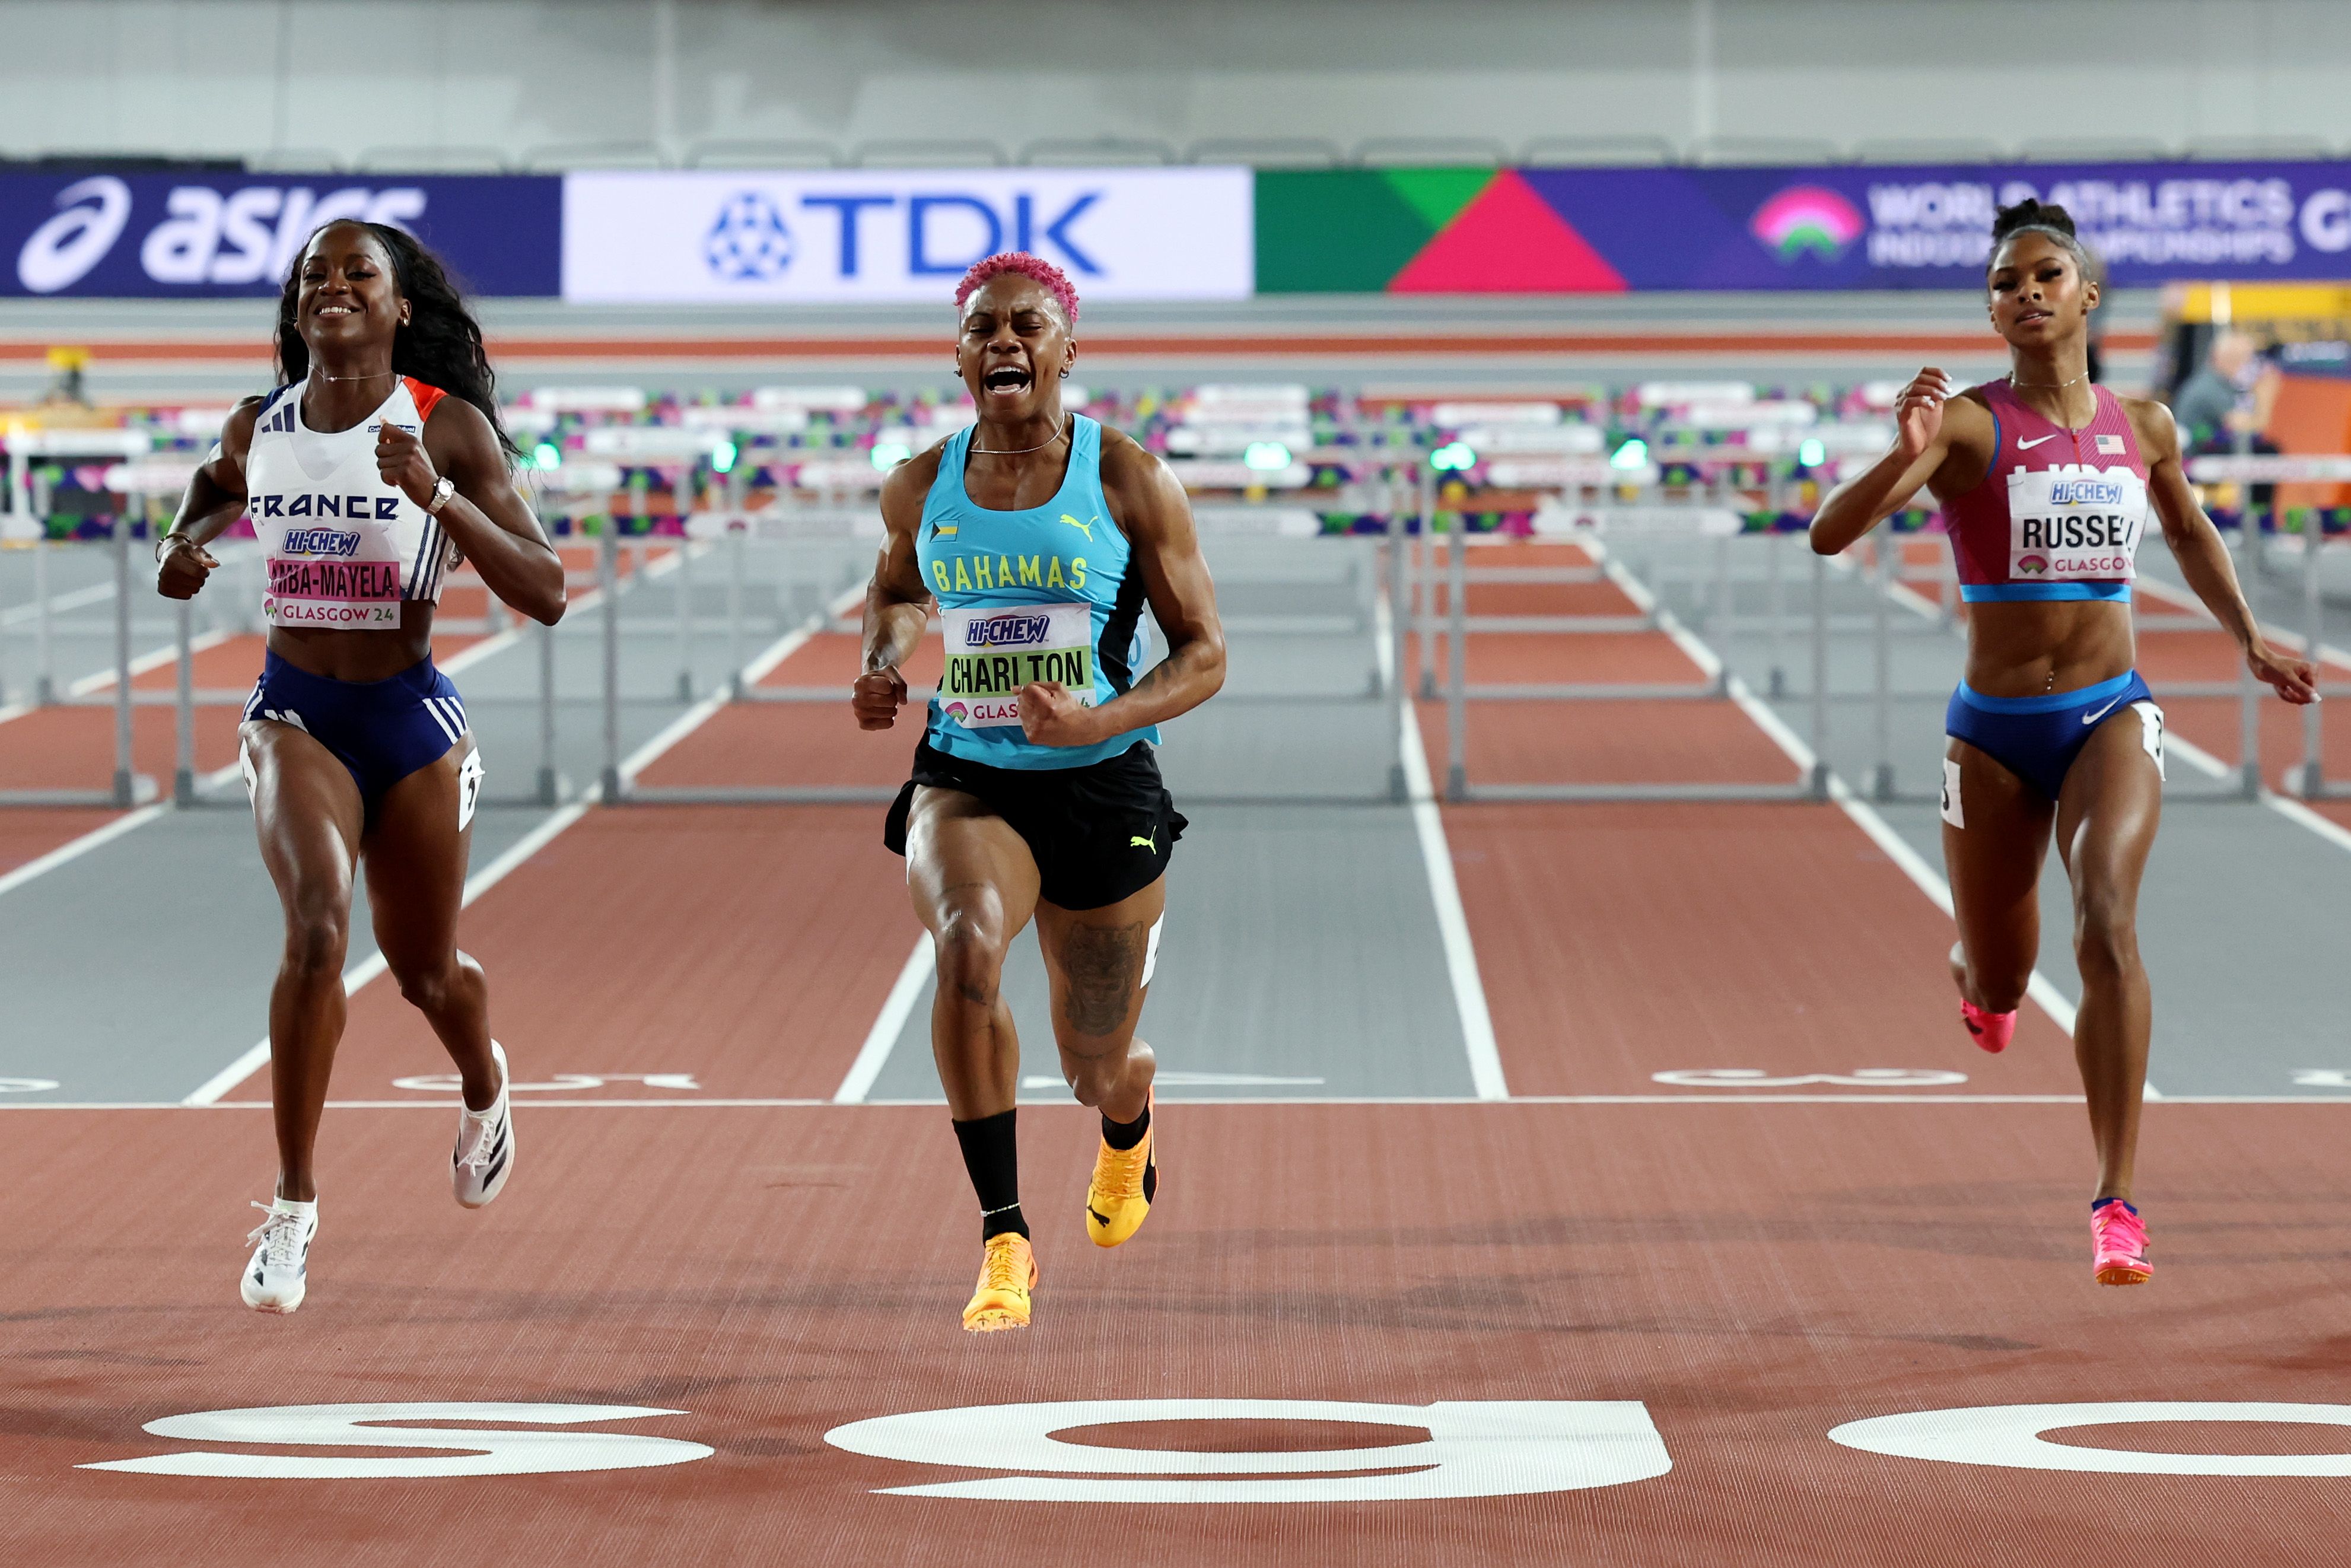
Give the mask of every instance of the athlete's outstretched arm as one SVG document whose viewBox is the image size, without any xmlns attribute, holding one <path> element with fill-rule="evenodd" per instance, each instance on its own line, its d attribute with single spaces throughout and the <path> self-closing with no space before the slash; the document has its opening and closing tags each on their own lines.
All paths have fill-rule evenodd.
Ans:
<svg viewBox="0 0 2351 1568">
<path fill-rule="evenodd" d="M 1116 521 L 1131 541 L 1131 570 L 1140 574 L 1149 604 L 1169 645 L 1169 653 L 1126 691 L 1095 708 L 1082 707 L 1066 689 L 1052 684 L 1030 685 L 1019 695 L 1023 728 L 1033 744 L 1084 746 L 1177 716 L 1213 696 L 1225 681 L 1227 652 L 1210 573 L 1202 555 L 1187 495 L 1166 464 L 1123 435 L 1104 432 L 1102 479 Z"/>
<path fill-rule="evenodd" d="M 852 706 L 862 729 L 875 730 L 892 728 L 897 709 L 907 701 L 907 687 L 898 667 L 917 650 L 927 626 L 930 595 L 922 579 L 916 554 L 916 542 L 925 498 L 935 476 L 938 457 L 935 450 L 902 463 L 886 477 L 880 496 L 886 536 L 867 591 L 863 617 L 862 673 L 852 686 Z"/>
<path fill-rule="evenodd" d="M 2177 426 L 2168 408 L 2152 402 L 2130 407 L 2149 474 L 2149 494 L 2166 540 L 2197 596 L 2242 649 L 2249 668 L 2289 703 L 2302 705 L 2317 700 L 2312 663 L 2279 654 L 2269 648 L 2241 592 L 2229 551 L 2186 478 Z"/>
<path fill-rule="evenodd" d="M 428 413 L 422 440 L 387 422 L 380 427 L 376 450 L 380 474 L 420 506 L 428 505 L 440 477 L 447 476 L 455 490 L 436 517 L 491 592 L 507 604 L 548 626 L 560 620 L 566 604 L 565 568 L 517 485 L 489 420 L 468 402 L 445 396 Z"/>
<path fill-rule="evenodd" d="M 243 467 L 262 399 L 256 396 L 240 400 L 225 423 L 221 438 L 193 476 L 169 531 L 157 542 L 158 591 L 165 597 L 185 600 L 198 592 L 218 563 L 205 548 L 242 515 L 247 497 Z"/>
<path fill-rule="evenodd" d="M 1897 438 L 1890 450 L 1866 471 L 1843 479 L 1822 502 L 1810 526 L 1811 547 L 1821 555 L 1837 555 L 1908 502 L 1944 469 L 1955 448 L 1975 436 L 1990 437 L 1990 414 L 1969 401 L 1954 399 L 1957 389 L 1946 371 L 1928 366 L 1914 378 L 1895 402 Z M 1947 416 L 1958 410 L 1956 423 Z"/>
</svg>

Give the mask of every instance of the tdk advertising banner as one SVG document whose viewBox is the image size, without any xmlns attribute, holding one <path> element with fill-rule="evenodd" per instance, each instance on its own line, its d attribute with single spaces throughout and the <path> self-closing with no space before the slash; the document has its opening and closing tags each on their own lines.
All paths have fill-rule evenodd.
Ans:
<svg viewBox="0 0 2351 1568">
<path fill-rule="evenodd" d="M 136 298 L 276 295 L 309 235 L 332 218 L 357 217 L 406 228 L 436 249 L 472 290 L 487 295 L 553 295 L 558 289 L 562 183 L 559 178 L 510 176 L 60 174 L 0 174 L 0 296 Z"/>
<path fill-rule="evenodd" d="M 1253 172 L 1241 167 L 1164 169 L 591 172 L 566 176 L 561 294 L 572 302 L 944 301 L 970 264 L 996 251 L 1029 249 L 1066 270 L 1084 299 L 1239 299 L 1254 290 Z"/>
</svg>

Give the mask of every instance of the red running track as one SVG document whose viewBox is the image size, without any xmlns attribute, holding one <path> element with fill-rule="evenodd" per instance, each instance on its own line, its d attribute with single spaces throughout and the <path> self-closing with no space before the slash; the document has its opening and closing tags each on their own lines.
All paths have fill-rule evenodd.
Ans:
<svg viewBox="0 0 2351 1568">
<path fill-rule="evenodd" d="M 5 1253 L 16 1351 L 10 1560 L 405 1563 L 476 1552 L 594 1564 L 773 1561 L 961 1565 L 979 1548 L 1026 1562 L 2073 1565 L 2111 1563 L 2118 1521 L 2142 1563 L 2333 1563 L 2346 1518 L 2339 1485 L 2323 1479 L 2101 1476 L 1882 1458 L 1827 1439 L 1845 1421 L 1947 1407 L 2074 1401 L 2326 1400 L 2348 1335 L 2335 1112 L 2313 1106 L 2150 1108 L 2147 1177 L 2162 1190 L 2156 1284 L 2128 1292 L 2092 1285 L 2080 1231 L 2088 1159 L 2077 1103 L 1972 1103 L 1969 1092 L 2067 1095 L 2066 1042 L 2037 1013 L 1996 1062 L 1965 1045 L 1941 966 L 1949 923 L 1860 829 L 1832 806 L 1507 806 L 1442 813 L 1507 1071 L 1520 1095 L 1631 1096 L 1660 1103 L 1167 1107 L 1163 1197 L 1148 1229 L 1114 1254 L 1085 1244 L 1076 1217 L 1092 1133 L 1082 1112 L 1040 1108 L 1026 1120 L 1024 1178 L 1044 1270 L 1034 1330 L 976 1339 L 955 1326 L 974 1261 L 969 1196 L 935 1109 L 625 1104 L 625 1100 L 822 1099 L 844 1071 L 913 940 L 896 861 L 878 846 L 878 808 L 592 810 L 468 909 L 464 937 L 487 962 L 521 1078 L 604 1077 L 521 1105 L 517 1181 L 492 1210 L 467 1216 L 446 1198 L 447 1098 L 391 1084 L 444 1066 L 413 1015 L 380 982 L 356 997 L 337 1095 L 431 1104 L 330 1111 L 312 1301 L 293 1319 L 260 1319 L 229 1300 L 243 1199 L 259 1195 L 271 1159 L 257 1082 L 213 1111 L 18 1113 L 0 1164 L 21 1214 Z M 1172 1399 L 1640 1402 L 1672 1463 L 1651 1479 L 1511 1497 L 1323 1504 L 1005 1502 L 891 1495 L 881 1489 L 991 1477 L 985 1442 L 946 1467 L 862 1458 L 825 1441 L 841 1423 L 930 1409 L 1042 1401 Z M 606 1426 L 709 1446 L 711 1457 L 662 1469 L 420 1479 L 199 1479 L 72 1468 L 221 1445 L 146 1436 L 145 1422 L 244 1406 L 418 1401 L 575 1402 L 675 1411 Z M 669 781 L 721 780 L 840 739 L 820 706 L 740 709 L 686 739 L 661 766 Z M 1207 1453 L 1379 1444 L 1413 1432 L 1356 1424 L 1127 1422 L 1092 1439 Z M 2059 1433 L 2058 1440 L 2190 1453 L 2340 1453 L 2339 1429 L 2177 1424 Z M 1965 1087 L 1906 1089 L 1898 1104 L 1829 1082 L 1735 1095 L 1654 1075 L 1736 1066 L 1802 1081 L 1872 1066 L 1967 1071 Z M 1618 759 L 1674 763 L 1689 704 L 1612 705 Z M 1499 754 L 1550 759 L 1541 706 L 1495 706 Z M 859 781 L 890 781 L 914 742 L 906 730 L 830 765 Z M 841 650 L 818 643 L 777 679 L 834 680 Z M 653 1089 L 620 1073 L 690 1077 L 695 1090 Z"/>
</svg>

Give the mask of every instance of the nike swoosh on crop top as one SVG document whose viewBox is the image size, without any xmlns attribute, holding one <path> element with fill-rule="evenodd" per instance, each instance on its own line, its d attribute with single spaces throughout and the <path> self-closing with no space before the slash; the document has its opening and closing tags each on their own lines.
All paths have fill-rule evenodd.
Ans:
<svg viewBox="0 0 2351 1568">
<path fill-rule="evenodd" d="M 266 565 L 265 619 L 273 626 L 351 630 L 398 629 L 404 602 L 438 603 L 447 569 L 460 559 L 439 520 L 381 476 L 374 455 L 378 433 L 386 422 L 421 436 L 426 417 L 446 393 L 411 378 L 400 378 L 383 404 L 346 432 L 321 433 L 307 428 L 300 416 L 305 381 L 275 390 L 258 412 L 245 465 L 248 516 L 261 542 Z"/>
<path fill-rule="evenodd" d="M 1144 653 L 1143 581 L 1133 572 L 1130 543 L 1112 516 L 1100 482 L 1101 425 L 1078 414 L 1072 420 L 1070 457 L 1061 489 L 1044 505 L 1019 510 L 991 510 L 974 504 L 965 486 L 964 471 L 975 427 L 967 427 L 946 439 L 919 525 L 915 551 L 922 574 L 938 603 L 946 642 L 944 677 L 928 712 L 927 737 L 932 747 L 960 758 L 1000 768 L 1039 769 L 1084 767 L 1159 737 L 1156 727 L 1144 727 L 1087 747 L 1048 747 L 1029 743 L 1019 722 L 1017 695 L 1030 682 L 1059 682 L 1092 707 L 1129 689 Z"/>
<path fill-rule="evenodd" d="M 1995 419 L 1995 456 L 1981 482 L 1943 507 L 1963 601 L 2130 601 L 2136 553 L 2149 520 L 2148 474 L 2127 415 L 2114 392 L 2094 385 L 2095 413 L 2078 432 L 2055 423 L 2022 403 L 2006 381 L 1979 387 Z"/>
</svg>

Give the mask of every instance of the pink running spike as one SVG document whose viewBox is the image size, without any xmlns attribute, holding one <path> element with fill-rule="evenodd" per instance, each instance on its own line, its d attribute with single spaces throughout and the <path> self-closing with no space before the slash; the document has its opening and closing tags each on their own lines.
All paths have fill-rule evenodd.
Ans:
<svg viewBox="0 0 2351 1568">
<path fill-rule="evenodd" d="M 2012 1040 L 2016 1027 L 2017 1014 L 2014 1010 L 1995 1013 L 1980 1008 L 1963 999 L 1961 1003 L 1962 1020 L 1978 1045 L 1987 1052 L 1998 1053 L 2003 1051 Z"/>
<path fill-rule="evenodd" d="M 2094 1241 L 2094 1272 L 2098 1284 L 2129 1285 L 2146 1282 L 2152 1274 L 2152 1264 L 2146 1257 L 2147 1239 L 2144 1220 L 2122 1201 L 2114 1201 L 2094 1210 L 2091 1221 Z"/>
</svg>

